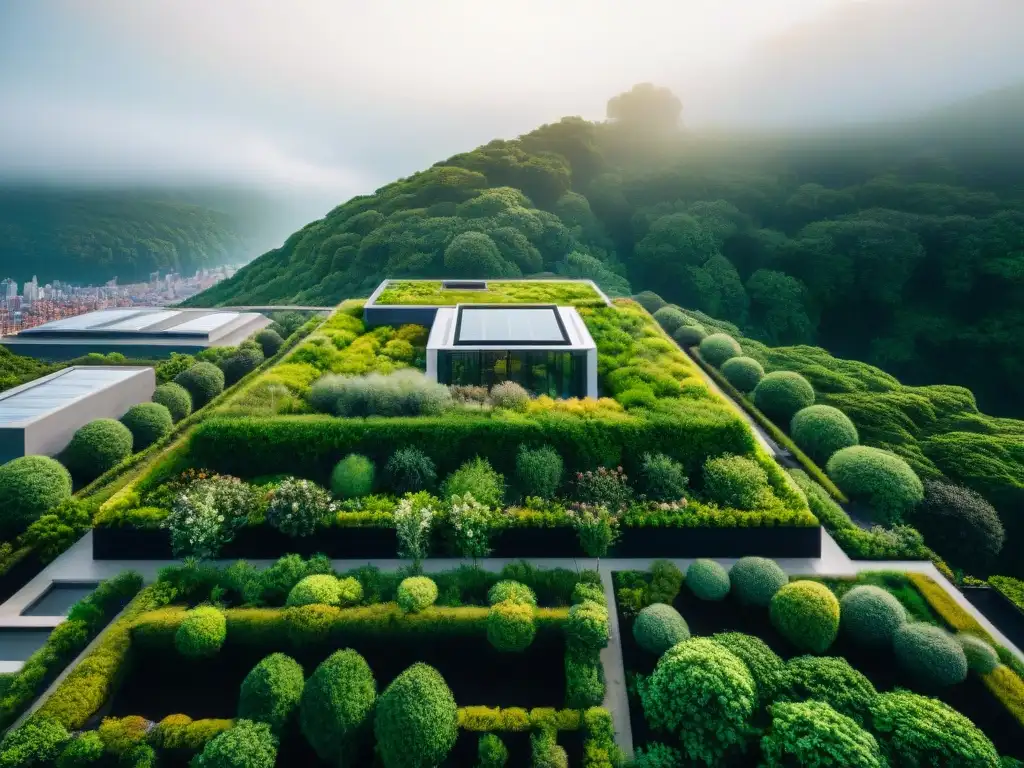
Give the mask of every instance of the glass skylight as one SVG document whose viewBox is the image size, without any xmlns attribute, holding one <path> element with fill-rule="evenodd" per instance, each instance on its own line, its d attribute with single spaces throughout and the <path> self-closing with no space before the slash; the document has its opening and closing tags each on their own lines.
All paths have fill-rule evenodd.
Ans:
<svg viewBox="0 0 1024 768">
<path fill-rule="evenodd" d="M 567 344 L 569 340 L 554 307 L 467 307 L 459 307 L 455 344 L 460 345 L 476 344 L 483 345 L 512 344 L 523 345 L 538 344 L 542 345 Z"/>
<path fill-rule="evenodd" d="M 160 311 L 156 312 L 148 312 L 108 325 L 104 326 L 102 330 L 133 331 L 141 330 L 165 321 L 181 314 L 179 311 Z"/>
</svg>

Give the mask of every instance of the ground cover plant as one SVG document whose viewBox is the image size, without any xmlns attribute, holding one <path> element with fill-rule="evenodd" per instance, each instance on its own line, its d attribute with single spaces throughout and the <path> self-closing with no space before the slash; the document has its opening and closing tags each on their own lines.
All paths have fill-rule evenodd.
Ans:
<svg viewBox="0 0 1024 768">
<path fill-rule="evenodd" d="M 599 306 L 605 304 L 603 299 L 588 283 L 551 280 L 510 281 L 488 280 L 486 290 L 464 290 L 443 288 L 441 281 L 408 281 L 396 280 L 390 282 L 378 296 L 375 303 L 382 305 L 426 305 L 451 306 L 476 303 L 489 304 L 519 303 L 530 304 L 553 304 L 579 306 Z"/>
</svg>

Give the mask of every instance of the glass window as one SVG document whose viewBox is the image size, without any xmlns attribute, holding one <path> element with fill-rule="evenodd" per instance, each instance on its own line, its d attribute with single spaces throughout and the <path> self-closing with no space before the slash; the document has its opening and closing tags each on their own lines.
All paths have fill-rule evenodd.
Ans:
<svg viewBox="0 0 1024 768">
<path fill-rule="evenodd" d="M 557 398 L 582 397 L 586 396 L 586 361 L 585 352 L 533 350 L 494 351 L 484 350 L 462 351 L 443 351 L 439 351 L 438 374 L 441 383 L 490 387 L 507 380 L 515 381 L 537 396 L 542 394 Z"/>
</svg>

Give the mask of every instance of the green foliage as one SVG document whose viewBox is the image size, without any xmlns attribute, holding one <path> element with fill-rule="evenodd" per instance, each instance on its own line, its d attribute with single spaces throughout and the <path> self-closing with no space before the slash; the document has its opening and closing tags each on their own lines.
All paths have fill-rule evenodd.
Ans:
<svg viewBox="0 0 1024 768">
<path fill-rule="evenodd" d="M 722 600 L 728 595 L 730 588 L 729 572 L 716 561 L 708 559 L 697 559 L 687 568 L 685 583 L 695 596 L 703 600 L 717 601 Z"/>
<path fill-rule="evenodd" d="M 567 753 L 564 748 L 557 744 L 555 732 L 551 729 L 543 728 L 531 733 L 530 739 L 531 745 L 531 767 L 536 768 L 569 768 Z"/>
<path fill-rule="evenodd" d="M 455 496 L 471 495 L 475 500 L 489 507 L 496 508 L 502 505 L 504 494 L 504 477 L 493 469 L 487 460 L 477 456 L 463 464 L 444 480 L 441 490 L 441 496 L 447 500 Z"/>
<path fill-rule="evenodd" d="M 913 675 L 929 685 L 944 686 L 960 683 L 967 677 L 968 663 L 964 650 L 954 637 L 940 627 L 918 622 L 906 624 L 899 628 L 893 637 L 893 648 L 897 661 Z"/>
<path fill-rule="evenodd" d="M 815 392 L 810 383 L 800 374 L 790 371 L 774 371 L 764 376 L 753 390 L 752 399 L 757 408 L 776 423 L 788 424 L 799 411 L 815 403 Z"/>
<path fill-rule="evenodd" d="M 137 404 L 128 410 L 121 418 L 121 423 L 125 425 L 131 433 L 133 438 L 133 447 L 134 451 L 140 451 L 148 447 L 170 433 L 173 427 L 173 419 L 170 411 L 167 407 L 156 402 Z"/>
<path fill-rule="evenodd" d="M 258 368 L 264 362 L 264 355 L 260 346 L 239 348 L 237 352 L 227 357 L 221 361 L 220 366 L 225 378 L 225 386 L 230 386 L 236 383 L 248 374 Z"/>
<path fill-rule="evenodd" d="M 742 351 L 740 346 L 736 340 L 727 334 L 721 333 L 714 333 L 701 340 L 699 348 L 701 357 L 709 364 L 720 369 L 726 361 L 741 355 Z"/>
<path fill-rule="evenodd" d="M 999 664 L 999 657 L 995 649 L 987 641 L 970 634 L 960 633 L 955 636 L 962 648 L 966 657 L 969 669 L 981 675 L 990 674 Z"/>
<path fill-rule="evenodd" d="M 840 410 L 831 406 L 818 404 L 803 408 L 794 415 L 790 424 L 790 433 L 793 439 L 811 458 L 820 463 L 825 463 L 837 450 L 858 444 L 859 438 L 856 428 L 850 419 Z"/>
<path fill-rule="evenodd" d="M 167 382 L 156 387 L 152 397 L 153 402 L 166 407 L 175 423 L 187 418 L 192 412 L 192 399 L 189 391 L 179 384 L 172 382 Z"/>
<path fill-rule="evenodd" d="M 721 373 L 735 388 L 744 393 L 752 392 L 764 376 L 764 369 L 758 361 L 749 357 L 742 356 L 729 358 L 720 367 Z"/>
<path fill-rule="evenodd" d="M 829 459 L 826 469 L 830 478 L 851 498 L 865 501 L 870 507 L 874 519 L 884 523 L 899 523 L 923 498 L 923 485 L 914 472 L 904 460 L 889 452 L 866 446 L 852 446 L 838 451 Z"/>
<path fill-rule="evenodd" d="M 488 604 L 493 605 L 506 601 L 536 607 L 537 601 L 534 591 L 527 586 L 519 582 L 510 580 L 503 580 L 494 584 L 487 593 Z M 574 589 L 573 597 L 575 603 L 576 590 Z M 580 587 L 589 585 L 576 585 Z"/>
<path fill-rule="evenodd" d="M 353 376 L 328 374 L 316 381 L 310 390 L 309 403 L 317 411 L 343 417 L 388 416 L 407 416 L 439 414 L 451 406 L 451 394 L 446 386 L 430 380 L 421 372 L 414 370 L 398 370 L 387 374 L 373 372 L 362 376 Z"/>
<path fill-rule="evenodd" d="M 72 490 L 72 479 L 67 470 L 56 460 L 43 456 L 24 456 L 0 465 L 0 514 L 1 528 L 4 535 L 14 537 L 53 508 L 70 497 Z"/>
<path fill-rule="evenodd" d="M 478 768 L 504 768 L 508 760 L 509 754 L 507 749 L 498 735 L 486 732 L 479 737 L 478 746 Z"/>
<path fill-rule="evenodd" d="M 631 298 L 642 306 L 648 313 L 653 314 L 668 304 L 657 294 L 651 291 L 642 291 Z"/>
<path fill-rule="evenodd" d="M 57 758 L 70 735 L 65 727 L 55 719 L 37 716 L 29 719 L 18 728 L 8 732 L 0 743 L 0 765 L 4 768 L 18 768 L 32 766 L 46 766 Z"/>
<path fill-rule="evenodd" d="M 764 504 L 771 492 L 765 470 L 753 460 L 742 456 L 723 456 L 709 459 L 704 465 L 704 492 L 710 498 L 723 506 L 744 510 L 752 510 Z"/>
<path fill-rule="evenodd" d="M 991 568 L 1002 549 L 1006 539 L 1004 527 L 995 508 L 980 495 L 967 488 L 936 481 L 924 481 L 924 499 L 914 510 L 911 520 L 926 538 L 929 545 L 945 559 L 973 572 L 984 572 Z"/>
<path fill-rule="evenodd" d="M 196 358 L 191 355 L 174 352 L 172 352 L 169 358 L 156 365 L 155 369 L 156 379 L 159 384 L 171 383 L 176 376 L 192 367 L 196 362 Z M 189 401 L 191 404 L 191 397 Z"/>
<path fill-rule="evenodd" d="M 385 481 L 390 489 L 396 494 L 415 493 L 421 491 L 431 490 L 436 482 L 436 469 L 433 461 L 428 456 L 418 449 L 413 447 L 407 447 L 396 450 L 387 461 L 385 468 Z"/>
<path fill-rule="evenodd" d="M 861 673 L 855 669 L 843 658 L 831 657 L 799 656 L 787 662 L 782 687 L 777 697 L 785 701 L 801 701 L 807 699 L 814 699 L 826 702 L 837 711 L 861 724 L 870 721 L 870 709 L 878 695 L 872 683 Z"/>
<path fill-rule="evenodd" d="M 790 581 L 786 574 L 779 565 L 772 560 L 765 558 L 751 556 L 741 558 L 731 567 L 729 574 L 732 592 L 740 602 L 747 605 L 768 608 L 775 594 Z"/>
<path fill-rule="evenodd" d="M 678 611 L 670 605 L 655 603 L 642 609 L 633 623 L 633 635 L 639 645 L 648 652 L 659 656 L 672 647 L 690 637 L 689 627 Z"/>
<path fill-rule="evenodd" d="M 650 742 L 643 747 L 638 748 L 631 764 L 632 768 L 680 768 L 684 763 L 683 755 L 678 749 L 659 742 Z"/>
<path fill-rule="evenodd" d="M 290 536 L 300 537 L 312 535 L 320 524 L 324 524 L 334 508 L 328 493 L 314 483 L 304 479 L 287 478 L 269 493 L 266 516 L 267 523 Z"/>
<path fill-rule="evenodd" d="M 563 472 L 562 458 L 552 446 L 543 446 L 533 449 L 521 444 L 516 455 L 516 479 L 523 496 L 534 496 L 545 499 L 553 499 L 560 486 Z"/>
<path fill-rule="evenodd" d="M 719 762 L 731 751 L 740 748 L 746 739 L 757 698 L 754 680 L 743 662 L 722 646 L 707 638 L 691 638 L 671 648 L 661 657 L 648 681 L 641 689 L 641 698 L 645 717 L 651 726 L 664 729 L 677 737 L 684 754 L 690 759 L 712 764 Z"/>
<path fill-rule="evenodd" d="M 683 467 L 680 463 L 661 453 L 645 453 L 641 461 L 640 472 L 644 492 L 649 499 L 656 501 L 677 501 L 684 498 L 687 488 L 688 478 Z"/>
<path fill-rule="evenodd" d="M 281 733 L 298 707 L 305 682 L 302 666 L 292 658 L 281 653 L 274 653 L 261 660 L 247 675 L 241 684 L 237 718 L 266 723 L 274 733 Z"/>
<path fill-rule="evenodd" d="M 332 575 L 326 574 L 316 574 L 305 577 L 294 586 L 288 594 L 286 605 L 292 607 L 315 604 L 320 604 L 337 606 L 342 603 L 342 585 L 339 579 Z M 361 587 L 356 583 L 360 595 L 350 602 L 357 602 L 361 597 Z"/>
<path fill-rule="evenodd" d="M 104 755 L 104 745 L 97 731 L 87 731 L 76 736 L 67 744 L 56 763 L 57 768 L 81 768 L 97 764 Z"/>
<path fill-rule="evenodd" d="M 607 646 L 609 639 L 608 610 L 606 606 L 600 603 L 589 600 L 585 600 L 570 607 L 565 627 L 568 648 L 577 652 L 597 651 Z"/>
<path fill-rule="evenodd" d="M 527 604 L 506 600 L 493 604 L 490 608 L 487 619 L 487 637 L 492 646 L 502 652 L 521 652 L 532 644 L 536 631 L 533 607 Z"/>
<path fill-rule="evenodd" d="M 970 720 L 939 700 L 904 691 L 895 691 L 879 695 L 872 707 L 872 729 L 892 765 L 931 765 L 952 768 L 999 768 L 999 757 L 993 744 Z"/>
<path fill-rule="evenodd" d="M 758 637 L 737 632 L 716 633 L 711 639 L 739 658 L 746 666 L 754 681 L 759 701 L 763 704 L 774 700 L 787 679 L 786 664 L 767 644 Z"/>
<path fill-rule="evenodd" d="M 367 725 L 377 699 L 376 684 L 372 672 L 363 657 L 350 648 L 334 652 L 320 664 L 306 682 L 301 695 L 299 714 L 302 733 L 321 759 L 335 764 L 347 759 L 360 734 Z"/>
<path fill-rule="evenodd" d="M 349 454 L 336 465 L 331 475 L 331 491 L 337 497 L 345 499 L 350 498 L 357 498 L 369 495 L 373 489 L 375 472 L 373 463 L 367 457 L 357 454 Z"/>
<path fill-rule="evenodd" d="M 490 398 L 495 408 L 519 412 L 524 412 L 527 408 L 530 400 L 530 396 L 526 389 L 515 381 L 507 380 L 494 385 L 490 392 Z"/>
<path fill-rule="evenodd" d="M 837 712 L 825 702 L 809 701 L 801 703 L 778 703 L 771 706 L 771 724 L 761 741 L 761 753 L 768 768 L 797 765 L 809 768 L 823 768 L 831 766 L 838 768 L 884 768 L 887 764 L 880 752 L 879 745 L 873 736 L 850 718 Z"/>
<path fill-rule="evenodd" d="M 140 716 L 128 716 L 123 718 L 105 717 L 102 721 L 98 730 L 99 735 L 107 751 L 119 757 L 125 756 L 147 739 L 148 721 Z"/>
<path fill-rule="evenodd" d="M 882 648 L 889 645 L 898 629 L 907 622 L 907 612 L 898 599 L 885 589 L 871 585 L 855 586 L 840 599 L 841 630 L 859 643 L 872 648 Z"/>
<path fill-rule="evenodd" d="M 403 579 L 397 590 L 397 601 L 401 609 L 407 613 L 414 613 L 424 610 L 434 604 L 438 597 L 438 589 L 436 583 L 430 578 L 423 576 L 414 576 Z"/>
<path fill-rule="evenodd" d="M 669 335 L 673 335 L 676 330 L 682 326 L 690 324 L 690 319 L 680 308 L 673 306 L 664 306 L 657 309 L 652 313 L 654 318 Z"/>
<path fill-rule="evenodd" d="M 672 337 L 680 347 L 686 349 L 700 345 L 708 333 L 702 325 L 696 324 L 694 325 L 681 325 L 672 335 Z"/>
<path fill-rule="evenodd" d="M 256 334 L 254 339 L 260 346 L 266 359 L 275 355 L 284 343 L 284 340 L 281 335 L 271 328 L 265 328 Z"/>
<path fill-rule="evenodd" d="M 240 719 L 229 729 L 213 738 L 205 747 L 193 764 L 193 768 L 272 768 L 276 764 L 278 740 L 266 723 Z"/>
<path fill-rule="evenodd" d="M 456 703 L 443 677 L 433 668 L 418 662 L 402 672 L 381 695 L 377 705 L 374 724 L 378 752 L 385 768 L 415 768 L 420 765 L 439 765 L 454 746 L 458 733 L 458 720 Z"/>
<path fill-rule="evenodd" d="M 566 706 L 575 709 L 601 705 L 605 697 L 606 689 L 603 665 L 598 651 L 584 652 L 573 651 L 565 654 L 564 659 L 566 686 Z"/>
<path fill-rule="evenodd" d="M 68 467 L 74 476 L 81 481 L 92 480 L 118 464 L 132 453 L 133 443 L 132 434 L 126 426 L 115 420 L 103 418 L 92 421 L 77 430 L 62 455 Z"/>
<path fill-rule="evenodd" d="M 174 382 L 186 389 L 190 394 L 193 408 L 197 410 L 207 404 L 223 391 L 225 384 L 225 377 L 224 372 L 214 364 L 207 362 L 200 362 L 174 377 Z"/>
<path fill-rule="evenodd" d="M 179 626 L 174 639 L 175 646 L 179 653 L 189 658 L 203 658 L 216 655 L 220 650 L 226 637 L 226 621 L 223 613 L 214 607 L 200 606 L 189 611 Z"/>
<path fill-rule="evenodd" d="M 785 585 L 773 596 L 770 606 L 770 615 L 773 626 L 796 647 L 816 653 L 822 653 L 830 647 L 838 634 L 840 618 L 840 605 L 834 594 L 825 586 L 816 582 L 800 580 Z"/>
<path fill-rule="evenodd" d="M 648 596 L 651 602 L 658 602 L 672 605 L 682 586 L 684 579 L 682 571 L 673 563 L 667 560 L 656 560 L 651 563 L 650 570 L 650 578 L 647 590 Z"/>
</svg>

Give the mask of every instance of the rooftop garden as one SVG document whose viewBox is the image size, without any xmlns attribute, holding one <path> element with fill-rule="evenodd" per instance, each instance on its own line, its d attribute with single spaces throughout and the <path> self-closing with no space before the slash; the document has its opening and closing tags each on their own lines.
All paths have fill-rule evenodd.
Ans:
<svg viewBox="0 0 1024 768">
<path fill-rule="evenodd" d="M 479 303 L 485 304 L 527 303 L 570 305 L 579 307 L 588 306 L 604 306 L 605 300 L 588 282 L 553 280 L 512 281 L 488 280 L 486 290 L 469 290 L 445 288 L 441 280 L 435 281 L 422 280 L 390 281 L 374 302 L 381 305 L 425 305 L 448 306 Z"/>
</svg>

